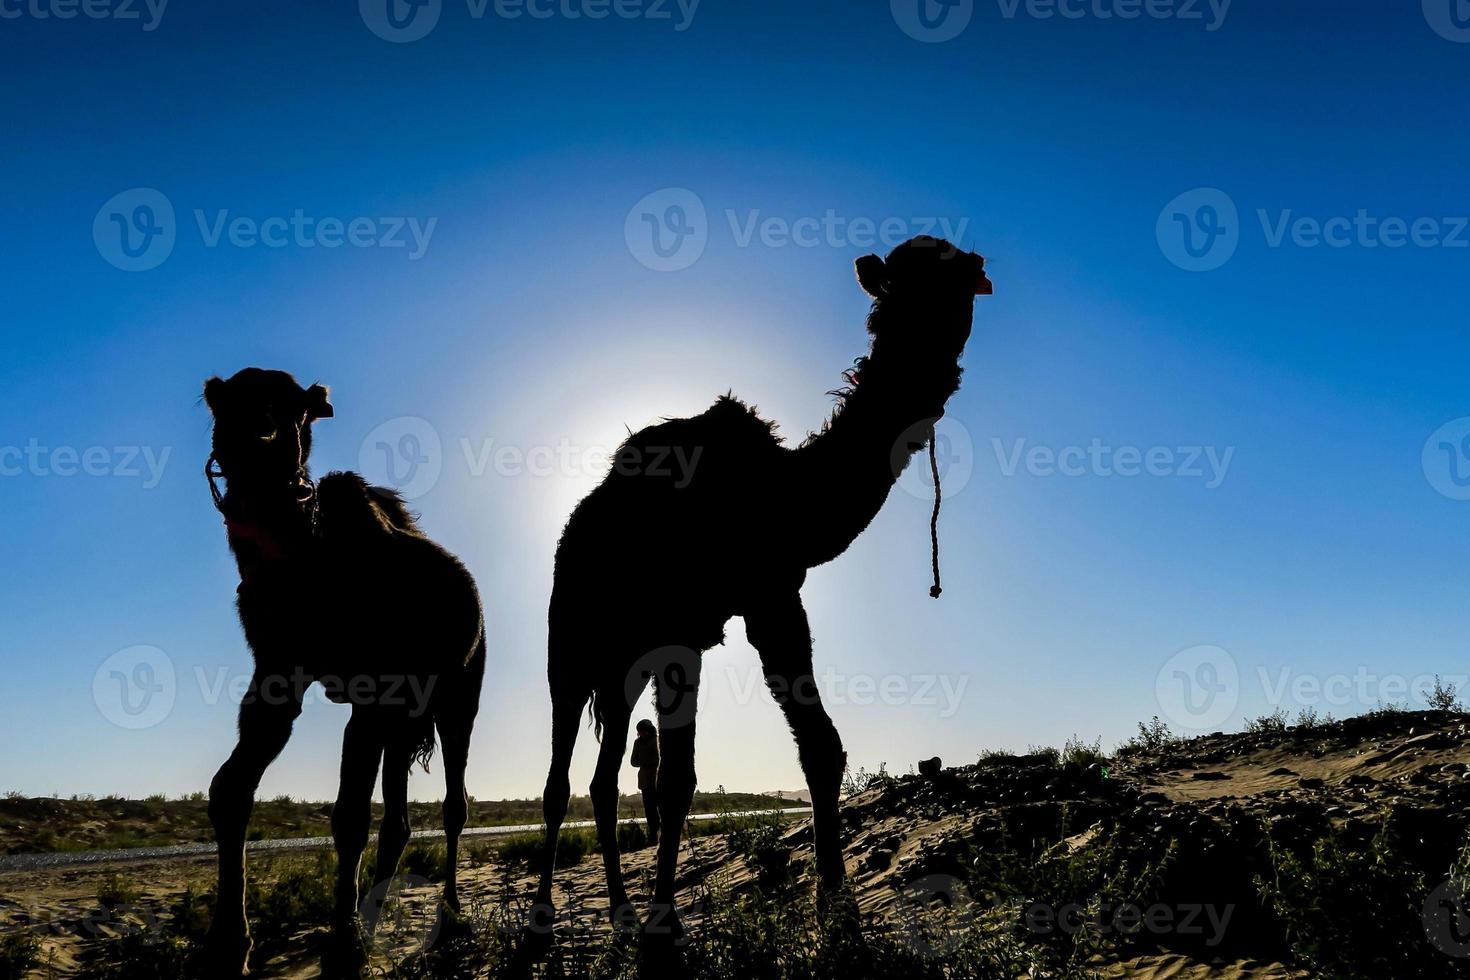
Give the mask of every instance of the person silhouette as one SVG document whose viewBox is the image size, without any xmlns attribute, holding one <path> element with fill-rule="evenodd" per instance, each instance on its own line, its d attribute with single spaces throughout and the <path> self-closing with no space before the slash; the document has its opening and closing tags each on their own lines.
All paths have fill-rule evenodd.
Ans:
<svg viewBox="0 0 1470 980">
<path fill-rule="evenodd" d="M 650 720 L 645 719 L 638 722 L 636 735 L 630 757 L 630 764 L 639 770 L 638 786 L 642 796 L 650 845 L 658 841 L 659 821 L 656 787 L 659 758 L 656 728 Z"/>
</svg>

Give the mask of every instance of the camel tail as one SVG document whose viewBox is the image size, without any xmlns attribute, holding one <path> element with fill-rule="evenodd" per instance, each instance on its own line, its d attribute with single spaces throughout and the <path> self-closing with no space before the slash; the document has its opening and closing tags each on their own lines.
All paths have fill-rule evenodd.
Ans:
<svg viewBox="0 0 1470 980">
<path fill-rule="evenodd" d="M 412 762 L 419 765 L 427 773 L 431 771 L 430 764 L 436 748 L 436 741 L 432 721 L 427 726 L 413 749 Z"/>
<path fill-rule="evenodd" d="M 595 739 L 600 742 L 604 726 L 604 716 L 598 707 L 596 690 L 594 689 L 588 699 L 588 720 L 593 729 Z"/>
</svg>

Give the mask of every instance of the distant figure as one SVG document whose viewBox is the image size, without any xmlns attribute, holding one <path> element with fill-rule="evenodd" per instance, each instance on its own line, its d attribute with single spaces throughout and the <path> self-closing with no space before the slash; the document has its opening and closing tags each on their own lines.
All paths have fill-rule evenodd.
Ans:
<svg viewBox="0 0 1470 980">
<path fill-rule="evenodd" d="M 308 470 L 313 425 L 334 415 L 325 386 L 302 387 L 286 372 L 247 368 L 228 379 L 210 378 L 203 393 L 214 420 L 212 453 L 205 470 L 238 567 L 237 610 L 254 658 L 254 675 L 239 708 L 238 742 L 210 787 L 209 812 L 219 850 L 218 900 L 208 940 L 209 977 L 238 978 L 247 972 L 252 943 L 246 916 L 245 842 L 255 793 L 267 768 L 287 743 L 308 686 L 319 682 L 330 700 L 353 705 L 343 740 L 339 794 L 330 817 L 338 864 L 333 920 L 335 941 L 324 950 L 323 976 L 335 980 L 366 977 L 367 953 L 361 936 L 376 924 L 360 917 L 359 866 L 369 838 L 373 792 L 382 766 L 383 818 L 379 828 L 374 890 L 381 897 L 409 840 L 408 783 L 413 762 L 427 764 L 438 738 L 443 748 L 446 793 L 442 809 L 447 852 L 444 904 L 452 914 L 460 911 L 455 876 L 458 838 L 468 815 L 464 776 L 487 656 L 483 616 L 474 580 L 455 558 L 424 536 L 396 492 L 368 485 L 354 473 L 331 474 L 315 485 Z"/>
<path fill-rule="evenodd" d="M 871 350 L 846 373 L 847 385 L 828 424 L 798 445 L 786 446 L 769 421 L 729 395 L 697 417 L 667 420 L 631 435 L 616 455 L 609 475 L 575 508 L 558 546 L 549 616 L 548 677 L 552 702 L 552 752 L 544 798 L 546 833 L 534 916 L 550 916 L 557 840 L 570 796 L 569 768 L 583 710 L 589 703 L 602 741 L 591 789 L 613 922 L 622 922 L 630 909 L 617 851 L 618 781 L 633 711 L 651 677 L 659 709 L 658 848 L 650 934 L 664 942 L 682 935 L 674 905 L 681 834 L 695 790 L 695 718 L 702 652 L 724 642 L 726 622 L 738 615 L 794 737 L 813 805 L 815 863 L 823 885 L 836 889 L 845 879 L 838 806 L 846 756 L 814 681 L 812 639 L 800 592 L 809 570 L 842 555 L 875 518 L 910 458 L 929 444 L 962 375 L 958 362 L 971 333 L 975 297 L 992 292 L 981 257 L 937 239 L 922 236 L 898 247 L 885 259 L 873 254 L 856 261 L 857 280 L 872 301 L 866 324 Z M 860 616 L 862 597 L 850 597 L 850 610 Z"/>
<path fill-rule="evenodd" d="M 656 726 L 645 718 L 638 723 L 636 736 L 630 758 L 630 764 L 638 769 L 638 787 L 642 795 L 648 831 L 648 839 L 651 844 L 658 842 L 659 820 L 656 791 L 658 763 L 659 759 Z"/>
</svg>

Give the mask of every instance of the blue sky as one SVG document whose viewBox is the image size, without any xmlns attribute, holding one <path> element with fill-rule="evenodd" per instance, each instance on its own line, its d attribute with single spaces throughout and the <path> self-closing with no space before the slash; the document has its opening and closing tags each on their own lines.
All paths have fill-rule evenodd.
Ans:
<svg viewBox="0 0 1470 980">
<path fill-rule="evenodd" d="M 0 0 L 6 84 L 1 227 L 0 487 L 6 560 L 0 567 L 0 741 L 9 746 L 0 786 L 35 793 L 188 791 L 203 788 L 234 738 L 229 684 L 250 668 L 232 604 L 236 573 L 201 476 L 210 421 L 197 396 L 204 377 L 258 364 L 333 385 L 337 417 L 318 426 L 315 466 L 390 478 L 379 442 L 423 460 L 412 489 L 427 528 L 477 574 L 490 620 L 491 659 L 469 784 L 483 798 L 539 794 L 546 760 L 544 618 L 557 532 L 627 426 L 698 411 L 728 389 L 761 406 L 794 440 L 822 422 L 843 369 L 862 351 L 865 304 L 849 268 L 882 228 L 916 234 L 940 223 L 989 257 L 997 295 L 982 302 L 946 433 L 945 597 L 927 598 L 927 478 L 912 472 L 868 534 L 806 587 L 821 673 L 854 765 L 970 760 L 980 750 L 1099 736 L 1110 746 L 1151 714 L 1217 729 L 1278 706 L 1354 714 L 1427 673 L 1466 674 L 1469 505 L 1457 481 L 1470 417 L 1462 288 L 1470 255 L 1461 96 L 1470 77 L 1470 45 L 1449 2 L 1156 3 L 1131 20 L 1127 0 L 1045 5 L 982 0 L 918 14 L 915 2 L 535 3 L 534 8 L 444 0 L 424 37 L 393 41 L 383 4 L 102 3 L 66 20 L 66 0 Z M 728 646 L 710 654 L 699 740 L 701 785 L 757 790 L 801 785 L 795 754 L 736 622 Z M 313 703 L 262 792 L 330 798 L 344 710 Z M 1181 673 L 1216 692 L 1201 714 L 1169 689 Z M 116 222 L 130 227 L 144 270 L 130 272 Z M 595 752 L 583 736 L 573 784 L 586 785 Z M 437 797 L 438 773 L 413 779 L 415 796 Z"/>
</svg>

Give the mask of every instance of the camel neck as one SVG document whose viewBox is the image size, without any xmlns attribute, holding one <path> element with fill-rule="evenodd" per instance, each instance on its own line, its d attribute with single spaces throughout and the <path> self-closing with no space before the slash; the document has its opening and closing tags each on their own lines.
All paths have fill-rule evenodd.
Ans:
<svg viewBox="0 0 1470 980">
<path fill-rule="evenodd" d="M 795 451 L 796 484 L 803 498 L 802 518 L 807 568 L 827 562 L 844 552 L 873 520 L 911 457 L 926 445 L 934 424 L 943 413 L 946 401 L 959 387 L 960 370 L 955 361 L 937 362 L 890 353 L 877 346 L 852 375 L 853 383 L 824 429 Z"/>
</svg>

